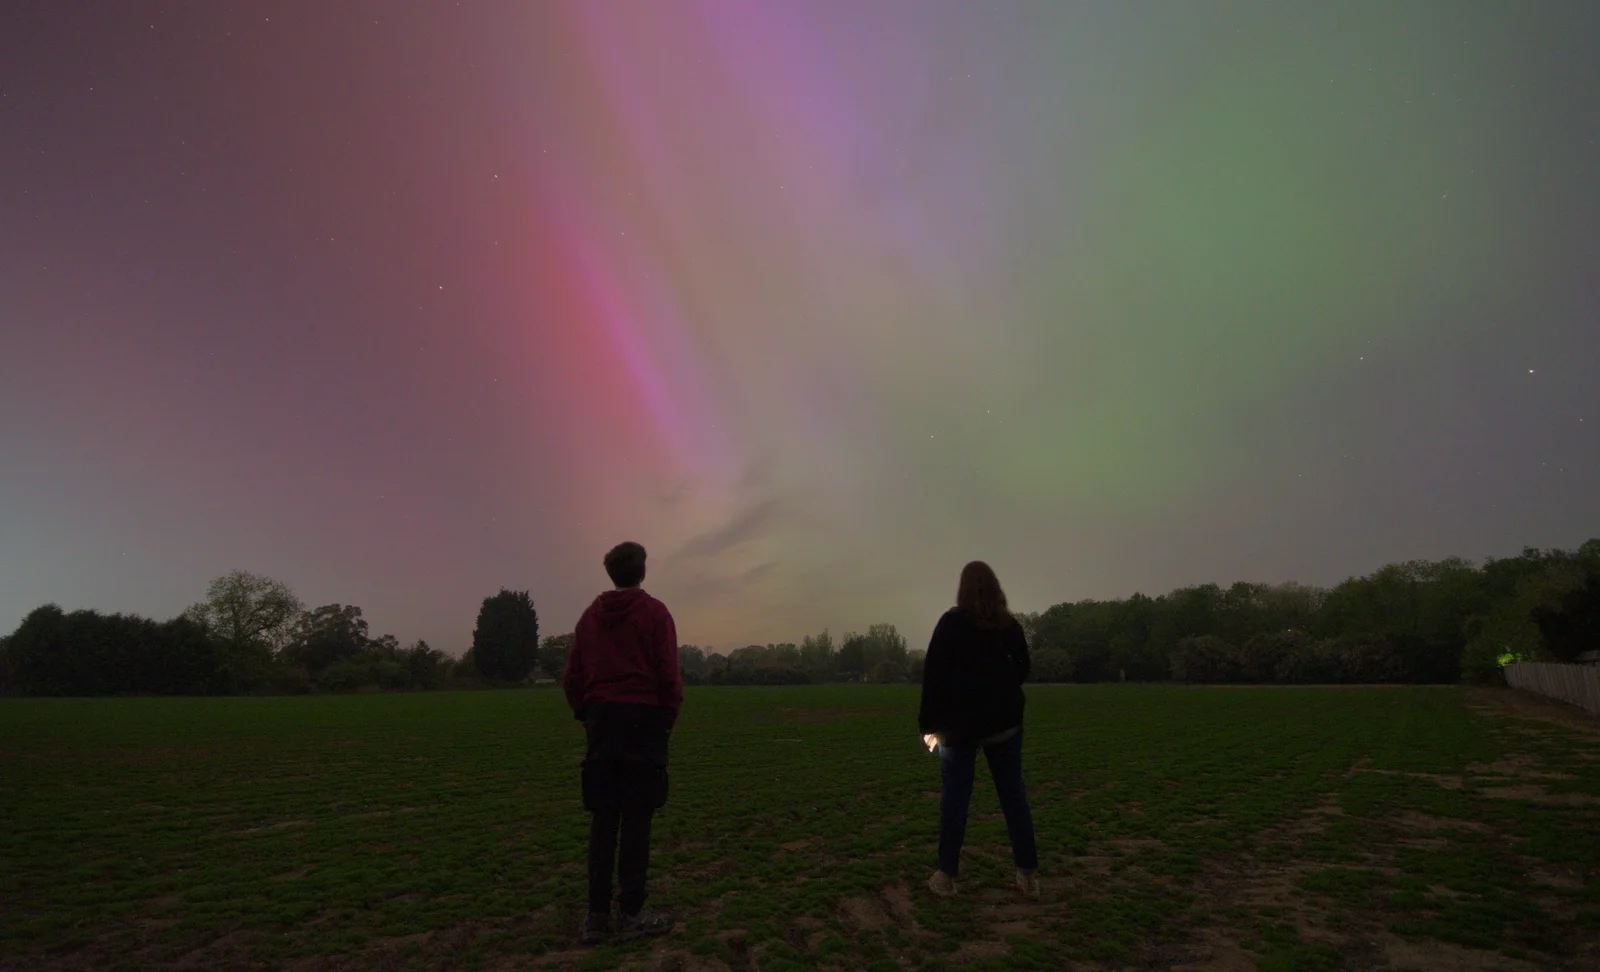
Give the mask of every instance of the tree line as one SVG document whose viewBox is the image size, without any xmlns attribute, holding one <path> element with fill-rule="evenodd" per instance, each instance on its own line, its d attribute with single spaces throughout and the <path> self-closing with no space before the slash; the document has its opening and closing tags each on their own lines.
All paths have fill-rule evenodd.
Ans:
<svg viewBox="0 0 1600 972">
<path fill-rule="evenodd" d="M 770 684 L 797 684 L 828 681 L 852 681 L 883 683 L 920 680 L 924 650 L 909 650 L 906 638 L 890 623 L 871 624 L 865 633 L 847 632 L 837 644 L 828 630 L 804 638 L 799 645 L 791 643 L 744 646 L 725 654 L 708 652 L 695 645 L 680 646 L 679 658 L 685 681 L 691 684 L 726 685 Z"/>
<path fill-rule="evenodd" d="M 1173 680 L 1202 683 L 1332 683 L 1501 681 L 1503 664 L 1516 660 L 1571 661 L 1584 651 L 1600 648 L 1600 540 L 1590 540 L 1575 551 L 1526 549 L 1520 555 L 1476 564 L 1459 558 L 1393 564 L 1329 588 L 1243 583 L 1186 587 L 1155 598 L 1138 594 L 1123 600 L 1065 602 L 1035 614 L 1021 615 L 1032 649 L 1035 681 Z"/>
<path fill-rule="evenodd" d="M 1509 660 L 1568 660 L 1600 647 L 1600 539 L 1572 551 L 1527 549 L 1518 556 L 1475 563 L 1458 558 L 1393 564 L 1329 588 L 1284 584 L 1195 585 L 1161 595 L 1059 603 L 1041 612 L 1018 614 L 1032 649 L 1034 682 L 1177 681 L 1203 683 L 1332 683 L 1496 681 Z M 468 652 L 457 660 L 419 640 L 403 647 L 393 635 L 371 636 L 360 607 L 336 603 L 307 609 L 283 583 L 239 570 L 213 580 L 203 599 L 169 622 L 46 605 L 33 611 L 0 644 L 0 693 L 30 695 L 206 694 L 421 690 L 519 684 L 561 677 L 573 634 L 540 638 L 537 612 L 529 592 L 504 589 L 482 601 Z M 827 630 L 794 643 L 750 645 L 723 654 L 693 645 L 680 646 L 680 666 L 688 684 L 749 685 L 845 681 L 884 683 L 920 680 L 922 658 L 891 623 L 834 638 Z"/>
<path fill-rule="evenodd" d="M 1175 681 L 1199 683 L 1434 683 L 1503 681 L 1502 666 L 1514 660 L 1571 661 L 1584 651 L 1600 649 L 1600 540 L 1590 540 L 1574 551 L 1527 548 L 1518 556 L 1473 563 L 1460 558 L 1397 563 L 1328 588 L 1293 584 L 1198 584 L 1155 597 L 1137 594 L 1125 599 L 1064 602 L 1039 612 L 1017 614 L 1032 647 L 1032 682 Z M 679 654 L 686 680 L 703 684 L 782 684 L 835 680 L 886 682 L 920 679 L 921 652 L 909 652 L 891 624 L 844 636 L 837 648 L 827 631 L 796 644 L 753 645 L 722 655 L 684 645 Z"/>
<path fill-rule="evenodd" d="M 335 603 L 307 609 L 284 583 L 240 570 L 213 580 L 204 599 L 169 621 L 159 622 L 129 614 L 104 614 L 90 609 L 66 612 L 53 603 L 31 611 L 12 634 L 0 640 L 0 693 L 53 696 L 141 694 L 178 695 L 332 692 L 368 690 L 422 690 L 519 683 L 527 678 L 537 659 L 538 621 L 529 593 L 505 590 L 483 600 L 469 651 L 458 660 L 418 640 L 404 647 L 392 634 L 372 637 L 360 606 Z"/>
</svg>

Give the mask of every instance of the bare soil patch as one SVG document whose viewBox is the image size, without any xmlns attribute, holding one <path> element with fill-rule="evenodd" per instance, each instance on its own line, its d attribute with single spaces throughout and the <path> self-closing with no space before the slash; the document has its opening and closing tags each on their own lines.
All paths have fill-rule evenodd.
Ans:
<svg viewBox="0 0 1600 972">
<path fill-rule="evenodd" d="M 1553 794 L 1546 792 L 1542 786 L 1531 784 L 1515 786 L 1483 788 L 1477 791 L 1480 795 L 1495 799 L 1517 800 L 1542 804 L 1583 806 L 1600 805 L 1600 797 L 1581 793 L 1565 793 Z"/>
<path fill-rule="evenodd" d="M 1360 768 L 1357 772 L 1431 780 L 1445 789 L 1456 790 L 1463 786 L 1464 780 L 1461 775 L 1447 774 L 1439 774 L 1393 770 L 1384 770 L 1368 768 Z"/>
<path fill-rule="evenodd" d="M 1471 706 L 1478 710 L 1493 714 L 1540 721 L 1600 737 L 1600 717 L 1568 703 L 1524 691 L 1506 688 L 1473 687 L 1464 689 Z"/>
<path fill-rule="evenodd" d="M 1010 953 L 1010 946 L 1004 941 L 985 941 L 963 943 L 950 957 L 952 964 L 959 968 L 970 963 L 1002 958 Z"/>
<path fill-rule="evenodd" d="M 1409 810 L 1390 818 L 1396 824 L 1406 829 L 1431 833 L 1440 830 L 1464 830 L 1481 833 L 1491 832 L 1491 828 L 1482 822 L 1437 816 Z"/>
<path fill-rule="evenodd" d="M 1501 953 L 1476 950 L 1444 942 L 1432 941 L 1413 942 L 1385 933 L 1381 939 L 1384 957 L 1394 972 L 1539 972 L 1539 967 L 1529 962 L 1509 957 Z"/>
<path fill-rule="evenodd" d="M 236 830 L 230 833 L 237 835 L 271 832 L 312 825 L 313 821 L 306 819 L 294 819 L 272 824 Z"/>
<path fill-rule="evenodd" d="M 1467 765 L 1468 772 L 1480 776 L 1496 776 L 1519 777 L 1538 779 L 1573 779 L 1577 778 L 1574 774 L 1544 770 L 1542 761 L 1532 754 L 1526 753 L 1510 753 L 1490 764 L 1476 763 Z"/>
<path fill-rule="evenodd" d="M 889 913 L 898 923 L 907 926 L 915 926 L 915 907 L 909 888 L 903 884 L 895 884 L 883 889 L 883 899 Z"/>
<path fill-rule="evenodd" d="M 840 906 L 845 916 L 858 927 L 868 929 L 879 929 L 890 923 L 890 918 L 882 904 L 878 901 L 864 896 L 858 896 L 845 899 Z"/>
<path fill-rule="evenodd" d="M 1172 972 L 1256 972 L 1258 966 L 1256 957 L 1241 946 L 1236 935 L 1232 935 L 1217 927 L 1209 927 L 1202 930 L 1198 942 L 1191 946 L 1194 960 L 1172 966 Z"/>
</svg>

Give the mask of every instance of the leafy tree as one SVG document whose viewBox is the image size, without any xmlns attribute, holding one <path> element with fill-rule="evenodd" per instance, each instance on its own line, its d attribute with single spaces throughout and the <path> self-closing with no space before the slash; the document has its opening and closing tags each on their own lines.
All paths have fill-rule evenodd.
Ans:
<svg viewBox="0 0 1600 972">
<path fill-rule="evenodd" d="M 867 668 L 866 647 L 868 643 L 866 636 L 858 633 L 846 633 L 838 653 L 837 669 L 842 674 L 855 678 L 860 678 Z"/>
<path fill-rule="evenodd" d="M 2 636 L 0 640 L 0 696 L 19 693 L 21 689 L 14 656 L 11 649 L 11 641 L 10 636 Z"/>
<path fill-rule="evenodd" d="M 1487 582 L 1495 590 L 1510 576 L 1516 579 L 1515 587 L 1508 593 L 1494 600 L 1488 610 L 1474 625 L 1475 631 L 1463 654 L 1463 678 L 1477 682 L 1503 682 L 1502 666 L 1510 662 L 1545 658 L 1548 653 L 1544 634 L 1534 617 L 1545 617 L 1559 609 L 1565 597 L 1585 583 L 1583 565 L 1555 556 L 1545 556 L 1536 551 L 1525 551 L 1523 556 L 1508 566 L 1508 561 L 1493 562 L 1485 567 Z"/>
<path fill-rule="evenodd" d="M 729 668 L 752 668 L 759 667 L 767 648 L 761 645 L 747 645 L 740 648 L 733 649 L 729 654 Z"/>
<path fill-rule="evenodd" d="M 379 663 L 373 658 L 356 656 L 341 659 L 328 665 L 317 674 L 315 682 L 322 690 L 332 692 L 353 692 L 364 686 L 377 684 L 379 677 L 377 669 Z"/>
<path fill-rule="evenodd" d="M 895 671 L 904 672 L 908 661 L 907 641 L 892 624 L 872 624 L 866 633 L 849 632 L 845 635 L 840 648 L 834 657 L 834 666 L 839 673 L 848 677 L 866 680 L 875 672 L 880 676 L 884 670 L 877 669 L 883 662 L 891 663 Z M 817 642 L 813 641 L 813 658 L 820 653 Z"/>
<path fill-rule="evenodd" d="M 368 642 L 364 648 L 354 652 L 347 652 L 321 669 L 317 676 L 317 684 L 330 691 L 350 691 L 369 686 L 390 690 L 435 689 L 443 684 L 451 662 L 443 653 L 433 649 L 420 639 L 407 647 L 402 647 L 393 635 L 384 635 Z"/>
<path fill-rule="evenodd" d="M 1551 569 L 1561 566 L 1566 559 L 1560 551 L 1542 551 L 1536 548 L 1528 547 L 1515 557 L 1486 560 L 1481 570 L 1486 595 L 1491 601 L 1500 602 L 1514 597 L 1524 584 L 1539 576 L 1549 573 Z M 1592 540 L 1580 549 L 1580 554 L 1592 544 L 1597 542 Z"/>
<path fill-rule="evenodd" d="M 1039 612 L 1013 612 L 1013 615 L 1022 627 L 1029 644 L 1033 645 L 1035 641 L 1038 621 L 1040 616 Z"/>
<path fill-rule="evenodd" d="M 1287 683 L 1314 684 L 1335 684 L 1345 681 L 1346 674 L 1339 642 L 1333 639 L 1315 640 L 1304 638 L 1287 645 L 1287 650 L 1278 663 L 1275 680 Z"/>
<path fill-rule="evenodd" d="M 1140 640 L 1139 633 L 1144 626 L 1148 605 L 1136 603 L 1131 609 L 1123 602 L 1087 600 L 1075 603 L 1055 605 L 1041 613 L 1035 624 L 1034 650 L 1059 650 L 1067 653 L 1072 665 L 1071 681 L 1091 681 L 1116 677 L 1112 658 L 1115 647 L 1126 650 Z"/>
<path fill-rule="evenodd" d="M 918 649 L 909 651 L 908 658 L 906 676 L 909 681 L 920 682 L 922 678 L 925 665 L 926 651 Z"/>
<path fill-rule="evenodd" d="M 756 668 L 772 668 L 799 669 L 801 658 L 800 648 L 791 643 L 782 644 L 750 645 L 733 651 L 730 655 L 730 661 L 735 667 Z"/>
<path fill-rule="evenodd" d="M 1030 681 L 1045 683 L 1060 682 L 1071 682 L 1074 668 L 1073 661 L 1069 653 L 1060 648 L 1046 648 L 1031 653 Z"/>
<path fill-rule="evenodd" d="M 1600 649 L 1600 573 L 1589 573 L 1581 585 L 1568 590 L 1551 604 L 1547 603 L 1533 608 L 1531 618 L 1538 628 L 1551 655 L 1560 661 L 1570 661 L 1584 651 Z"/>
<path fill-rule="evenodd" d="M 182 618 L 163 623 L 131 615 L 117 614 L 105 615 L 88 609 L 66 613 L 53 603 L 32 611 L 7 640 L 6 663 L 15 690 L 29 695 L 82 696 L 129 694 L 202 694 L 214 689 L 218 665 L 218 646 L 198 623 Z"/>
<path fill-rule="evenodd" d="M 540 644 L 538 659 L 538 667 L 545 675 L 558 680 L 562 677 L 574 639 L 574 633 L 545 637 Z M 682 656 L 680 648 L 680 660 Z"/>
<path fill-rule="evenodd" d="M 906 672 L 906 667 L 904 663 L 885 659 L 874 664 L 863 676 L 863 682 L 879 684 L 886 684 L 904 680 Z"/>
<path fill-rule="evenodd" d="M 1158 599 L 1147 644 L 1151 654 L 1158 659 L 1170 659 L 1180 641 L 1186 638 L 1210 635 L 1214 636 L 1220 634 L 1223 593 L 1218 585 L 1207 584 L 1176 590 Z"/>
<path fill-rule="evenodd" d="M 1418 574 L 1421 587 L 1417 620 L 1414 631 L 1419 639 L 1419 652 L 1412 659 L 1413 676 L 1417 681 L 1430 682 L 1456 681 L 1459 677 L 1462 654 L 1468 640 L 1473 618 L 1480 616 L 1492 605 L 1487 593 L 1484 573 L 1472 564 L 1460 558 L 1449 558 L 1445 560 L 1421 565 Z"/>
<path fill-rule="evenodd" d="M 1106 655 L 1103 669 L 1098 676 L 1104 678 L 1122 678 L 1125 672 L 1127 678 L 1137 681 L 1166 679 L 1170 670 L 1166 654 L 1153 645 L 1151 635 L 1162 608 L 1162 602 L 1137 592 L 1109 614 L 1106 635 Z"/>
<path fill-rule="evenodd" d="M 1386 643 L 1386 651 L 1398 651 L 1404 668 L 1401 679 L 1418 682 L 1458 681 L 1462 656 L 1473 619 L 1489 607 L 1485 573 L 1458 557 L 1437 562 L 1415 561 L 1388 565 L 1365 577 L 1348 579 L 1329 593 L 1315 625 L 1322 634 L 1335 637 L 1356 636 L 1376 637 Z"/>
<path fill-rule="evenodd" d="M 302 604 L 289 588 L 281 582 L 241 570 L 235 570 L 212 581 L 203 600 L 187 609 L 186 615 L 201 625 L 235 653 L 260 644 L 274 650 L 282 645 L 296 617 L 301 613 Z"/>
<path fill-rule="evenodd" d="M 66 613 L 56 604 L 47 604 L 31 611 L 7 640 L 8 666 L 20 694 L 30 695 L 56 695 L 89 694 L 73 692 L 79 681 Z"/>
<path fill-rule="evenodd" d="M 1229 644 L 1218 637 L 1207 635 L 1182 639 L 1176 647 L 1172 656 L 1172 676 L 1175 680 L 1201 684 L 1218 684 L 1238 681 L 1239 671 L 1235 652 Z"/>
<path fill-rule="evenodd" d="M 443 684 L 450 660 L 443 652 L 432 648 L 425 640 L 419 639 L 401 653 L 401 658 L 409 674 L 412 686 L 421 689 L 437 688 Z"/>
<path fill-rule="evenodd" d="M 819 635 L 804 637 L 799 648 L 800 666 L 805 670 L 814 674 L 826 675 L 831 673 L 835 668 L 837 660 L 833 639 L 828 630 L 824 629 Z"/>
<path fill-rule="evenodd" d="M 690 678 L 697 678 L 705 675 L 706 663 L 706 654 L 700 647 L 693 645 L 680 645 L 678 654 L 680 665 L 680 670 L 683 676 Z"/>
<path fill-rule="evenodd" d="M 149 643 L 155 650 L 145 655 L 135 677 L 136 690 L 156 694 L 200 695 L 218 691 L 223 688 L 219 681 L 221 653 L 215 640 L 211 638 L 204 627 L 185 617 L 180 616 L 156 625 L 153 639 Z"/>
<path fill-rule="evenodd" d="M 359 607 L 352 605 L 346 606 L 335 603 L 319 607 L 303 614 L 297 619 L 283 652 L 284 658 L 303 667 L 314 676 L 333 664 L 354 658 L 368 648 L 368 626 Z M 396 647 L 391 635 L 385 647 Z"/>
<path fill-rule="evenodd" d="M 502 589 L 498 594 L 484 599 L 473 634 L 472 651 L 477 669 L 484 678 L 494 682 L 517 683 L 527 678 L 535 663 L 539 647 L 537 614 L 529 592 Z"/>
<path fill-rule="evenodd" d="M 908 656 L 907 639 L 898 633 L 895 625 L 887 623 L 870 624 L 863 647 L 863 658 L 868 665 L 875 665 L 881 662 L 888 662 L 898 666 L 904 666 Z"/>
<path fill-rule="evenodd" d="M 1362 684 L 1401 682 L 1406 679 L 1407 667 L 1402 648 L 1395 636 L 1379 634 L 1353 634 L 1339 639 L 1338 649 L 1343 669 L 1341 681 Z"/>
<path fill-rule="evenodd" d="M 1254 635 L 1245 641 L 1236 651 L 1233 669 L 1240 681 L 1251 683 L 1268 683 L 1278 679 L 1280 670 L 1288 658 L 1296 654 L 1311 639 L 1303 632 L 1285 630 Z"/>
</svg>

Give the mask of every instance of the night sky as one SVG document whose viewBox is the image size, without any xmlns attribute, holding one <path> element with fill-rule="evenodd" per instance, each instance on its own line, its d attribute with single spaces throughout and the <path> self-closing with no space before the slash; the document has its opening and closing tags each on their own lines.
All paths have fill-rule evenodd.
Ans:
<svg viewBox="0 0 1600 972">
<path fill-rule="evenodd" d="M 978 3 L 925 0 L 422 3 L 8 2 L 0 6 L 0 631 L 43 602 L 167 618 L 199 598 L 210 578 L 237 567 L 283 579 L 309 604 L 357 603 L 378 632 L 464 651 L 480 600 L 503 586 L 531 591 L 547 635 L 567 630 L 605 581 L 600 556 L 624 538 L 650 549 L 648 588 L 675 611 L 681 641 L 727 649 L 891 621 L 921 646 L 970 558 L 993 563 L 1016 609 L 1235 579 L 1329 584 L 1400 559 L 1515 555 L 1524 545 L 1574 547 L 1600 528 L 1600 3 Z"/>
</svg>

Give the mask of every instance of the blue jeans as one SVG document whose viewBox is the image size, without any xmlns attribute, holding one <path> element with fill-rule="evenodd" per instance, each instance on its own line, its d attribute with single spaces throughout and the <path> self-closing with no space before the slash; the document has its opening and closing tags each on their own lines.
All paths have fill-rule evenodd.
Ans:
<svg viewBox="0 0 1600 972">
<path fill-rule="evenodd" d="M 1004 815 L 1016 865 L 1019 870 L 1030 871 L 1037 869 L 1037 853 L 1030 809 L 1027 802 L 1021 764 L 1022 732 L 1020 728 L 1011 738 L 1003 742 L 982 746 Z M 939 749 L 942 783 L 938 868 L 953 877 L 958 874 L 960 851 L 964 841 L 970 800 L 973 788 L 977 745 L 952 747 L 941 745 Z"/>
</svg>

